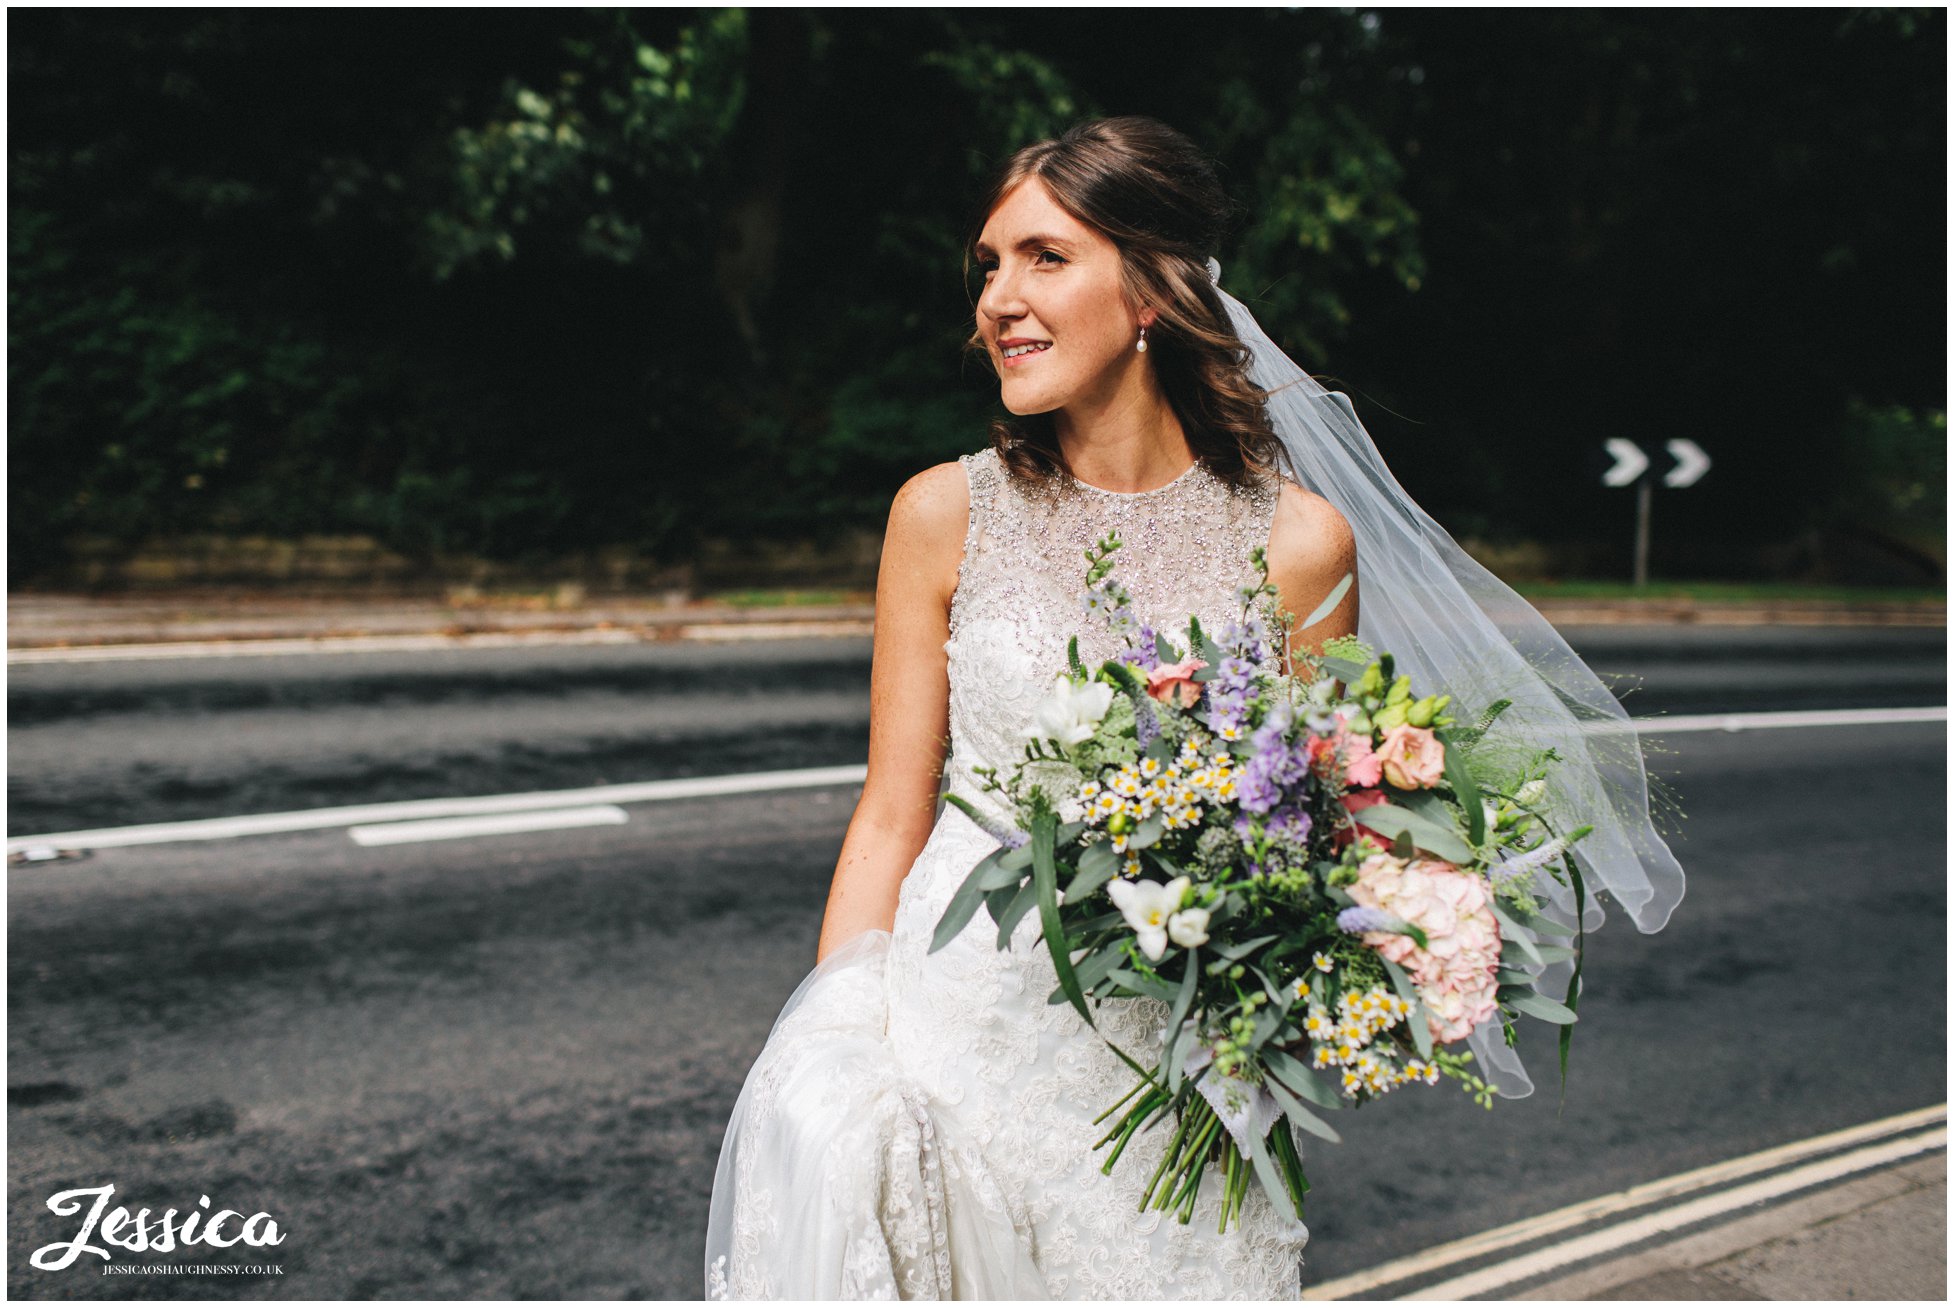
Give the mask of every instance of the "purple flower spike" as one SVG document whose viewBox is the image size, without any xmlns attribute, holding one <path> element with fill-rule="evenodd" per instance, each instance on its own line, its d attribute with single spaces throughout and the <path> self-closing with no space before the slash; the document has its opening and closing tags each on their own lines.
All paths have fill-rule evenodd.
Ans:
<svg viewBox="0 0 1954 1308">
<path fill-rule="evenodd" d="M 1280 788 L 1271 781 L 1266 766 L 1258 766 L 1269 756 L 1257 755 L 1250 763 L 1239 783 L 1237 793 L 1241 807 L 1249 812 L 1265 813 L 1276 807 L 1283 798 Z"/>
<path fill-rule="evenodd" d="M 1372 930 L 1390 930 L 1402 924 L 1399 919 L 1380 909 L 1361 906 L 1354 906 L 1342 910 L 1337 917 L 1338 928 L 1348 933 L 1357 934 Z"/>
<path fill-rule="evenodd" d="M 1266 824 L 1266 830 L 1274 838 L 1299 847 L 1305 846 L 1312 827 L 1312 820 L 1307 813 L 1295 807 L 1286 806 L 1274 812 Z"/>
</svg>

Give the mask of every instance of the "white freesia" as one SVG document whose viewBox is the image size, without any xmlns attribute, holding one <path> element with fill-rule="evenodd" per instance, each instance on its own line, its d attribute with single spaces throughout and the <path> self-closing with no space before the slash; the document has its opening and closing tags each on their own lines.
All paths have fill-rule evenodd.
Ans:
<svg viewBox="0 0 1954 1308">
<path fill-rule="evenodd" d="M 1127 922 L 1136 932 L 1141 949 L 1151 961 L 1157 961 L 1164 955 L 1168 939 L 1168 918 L 1176 915 L 1191 879 L 1182 875 L 1163 885 L 1155 882 L 1115 879 L 1108 885 L 1108 892 Z"/>
<path fill-rule="evenodd" d="M 1207 927 L 1210 915 L 1207 908 L 1192 907 L 1170 914 L 1166 927 L 1169 940 L 1184 948 L 1194 948 L 1208 941 Z"/>
<path fill-rule="evenodd" d="M 1110 707 L 1115 692 L 1111 685 L 1095 680 L 1076 687 L 1068 675 L 1061 674 L 1056 678 L 1051 695 L 1037 706 L 1025 734 L 1030 737 L 1050 740 L 1066 746 L 1077 744 L 1090 738 Z"/>
</svg>

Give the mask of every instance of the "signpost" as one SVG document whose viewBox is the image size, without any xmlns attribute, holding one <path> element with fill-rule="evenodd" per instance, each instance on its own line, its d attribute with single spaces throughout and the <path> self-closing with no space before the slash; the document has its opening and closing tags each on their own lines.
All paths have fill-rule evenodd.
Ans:
<svg viewBox="0 0 1954 1308">
<path fill-rule="evenodd" d="M 1623 438 L 1608 438 L 1604 447 L 1615 462 L 1603 475 L 1604 486 L 1619 487 L 1633 484 L 1637 487 L 1636 532 L 1634 547 L 1633 584 L 1639 588 L 1647 584 L 1652 494 L 1652 479 L 1646 475 L 1650 466 L 1649 456 L 1636 444 Z M 1682 488 L 1693 484 L 1711 467 L 1711 459 L 1692 441 L 1676 437 L 1665 442 L 1666 449 L 1676 463 L 1663 477 L 1664 485 L 1673 488 Z"/>
</svg>

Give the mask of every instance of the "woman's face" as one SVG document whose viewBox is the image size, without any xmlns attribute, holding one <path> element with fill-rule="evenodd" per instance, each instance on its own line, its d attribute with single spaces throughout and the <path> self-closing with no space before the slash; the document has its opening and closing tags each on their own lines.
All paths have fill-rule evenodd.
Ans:
<svg viewBox="0 0 1954 1308">
<path fill-rule="evenodd" d="M 1135 350 L 1139 324 L 1153 320 L 1150 311 L 1138 314 L 1126 303 L 1120 281 L 1120 255 L 1112 241 L 1065 213 L 1038 179 L 1030 178 L 1012 190 L 989 216 L 975 250 L 987 278 L 976 309 L 978 326 L 1000 377 L 1002 402 L 1013 415 L 1039 414 L 1073 406 L 1107 407 L 1127 383 L 1137 377 L 1146 357 Z M 1042 347 L 1007 358 L 1005 351 L 1027 343 Z"/>
</svg>

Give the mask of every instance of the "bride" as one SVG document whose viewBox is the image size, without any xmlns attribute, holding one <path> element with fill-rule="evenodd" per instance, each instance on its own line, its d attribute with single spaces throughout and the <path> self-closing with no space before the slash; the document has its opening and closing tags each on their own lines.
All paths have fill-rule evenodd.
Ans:
<svg viewBox="0 0 1954 1308">
<path fill-rule="evenodd" d="M 971 252 L 986 274 L 970 342 L 997 370 L 1004 409 L 988 449 L 918 473 L 894 498 L 877 583 L 868 775 L 834 874 L 814 969 L 787 1000 L 734 1105 L 715 1176 L 704 1259 L 708 1298 L 1297 1299 L 1307 1228 L 1252 1185 L 1237 1220 L 1218 1232 L 1222 1186 L 1204 1183 L 1191 1220 L 1140 1207 L 1139 1196 L 1169 1142 L 1165 1129 L 1139 1134 L 1107 1175 L 1092 1121 L 1133 1086 L 1133 1073 L 1107 1046 L 1156 1047 L 1169 1009 L 1152 998 L 1105 1003 L 1095 1031 L 1051 996 L 1057 980 L 1031 914 L 1002 951 L 986 914 L 934 954 L 928 946 L 950 896 L 1011 822 L 977 771 L 1021 758 L 1025 730 L 1076 634 L 1087 666 L 1115 656 L 1121 642 L 1081 605 L 1087 548 L 1116 531 L 1115 572 L 1143 623 L 1183 633 L 1190 613 L 1215 632 L 1243 618 L 1238 588 L 1257 584 L 1249 550 L 1262 545 L 1283 609 L 1307 613 L 1349 573 L 1368 582 L 1361 633 L 1358 589 L 1264 660 L 1275 669 L 1338 634 L 1360 634 L 1468 703 L 1473 667 L 1539 684 L 1538 717 L 1621 719 L 1613 700 L 1536 615 L 1472 562 L 1398 490 L 1344 402 L 1301 376 L 1218 283 L 1217 248 L 1228 206 L 1211 163 L 1180 133 L 1148 118 L 1091 120 L 1009 156 L 986 194 Z M 1647 823 L 1640 755 L 1604 757 L 1605 741 L 1574 760 L 1587 803 L 1617 806 L 1596 873 L 1649 931 L 1662 925 L 1682 877 Z M 1531 1090 L 1510 1050 L 1474 1043 L 1484 1066 Z M 939 803 L 939 781 L 994 822 Z M 1587 749 L 1578 721 L 1562 752 Z M 1326 498 L 1278 471 L 1283 459 Z"/>
<path fill-rule="evenodd" d="M 1307 611 L 1354 566 L 1351 530 L 1328 501 L 1272 476 L 1277 446 L 1206 270 L 1226 204 L 1212 172 L 1185 139 L 1160 125 L 1130 118 L 1086 126 L 1013 155 L 993 187 L 973 253 L 985 271 L 975 336 L 999 373 L 1003 406 L 1020 420 L 1000 423 L 994 448 L 921 472 L 899 491 L 890 514 L 877 595 L 869 770 L 832 885 L 814 973 L 790 1002 L 750 1075 L 728 1132 L 713 1198 L 708 1279 L 715 1296 L 782 1298 L 1297 1298 L 1304 1230 L 1254 1190 L 1239 1227 L 1217 1235 L 1220 1186 L 1206 1186 L 1192 1221 L 1136 1208 L 1154 1160 L 1130 1150 L 1110 1177 L 1099 1173 L 1092 1120 L 1130 1087 L 1134 1075 L 1070 1009 L 1045 1002 L 1056 981 L 1030 918 L 1007 954 L 982 916 L 941 952 L 927 953 L 937 919 L 966 872 L 997 843 L 954 806 L 936 807 L 945 735 L 950 742 L 949 788 L 1002 820 L 1006 812 L 971 769 L 1009 763 L 1075 632 L 1088 665 L 1117 653 L 1108 633 L 1080 609 L 1086 547 L 1117 529 L 1116 572 L 1142 618 L 1163 629 L 1195 612 L 1215 632 L 1241 617 L 1236 587 L 1255 584 L 1249 550 L 1263 544 L 1285 605 Z M 1299 646 L 1357 629 L 1354 586 L 1336 612 L 1296 638 Z M 1106 1029 L 1140 1034 L 1165 1023 L 1166 1005 L 1128 1000 L 1134 1012 Z M 1167 1131 L 1136 1140 L 1164 1152 Z"/>
</svg>

